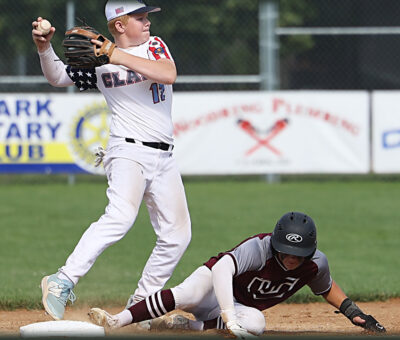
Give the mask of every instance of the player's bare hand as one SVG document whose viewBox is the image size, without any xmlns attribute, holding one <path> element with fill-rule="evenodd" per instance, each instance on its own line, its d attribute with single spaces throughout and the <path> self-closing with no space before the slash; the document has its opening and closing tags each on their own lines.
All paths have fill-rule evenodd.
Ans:
<svg viewBox="0 0 400 340">
<path fill-rule="evenodd" d="M 91 42 L 96 45 L 100 47 L 103 45 L 103 42 L 95 39 L 92 39 Z"/>
<path fill-rule="evenodd" d="M 360 317 L 358 316 L 357 316 L 353 318 L 353 323 L 356 324 L 361 325 L 365 323 L 366 321 Z"/>
<path fill-rule="evenodd" d="M 121 63 L 117 60 L 119 55 L 121 51 L 116 48 L 115 47 L 109 56 L 111 65 L 112 64 L 119 64 Z M 98 49 L 96 49 L 98 53 L 101 53 L 101 48 L 105 42 L 94 39 L 91 39 L 91 42 L 97 46 L 98 46 Z"/>
<path fill-rule="evenodd" d="M 32 36 L 33 40 L 37 47 L 39 52 L 43 52 L 49 48 L 50 46 L 50 42 L 52 38 L 54 35 L 56 29 L 53 27 L 51 27 L 49 33 L 45 34 L 40 30 L 39 31 L 38 27 L 40 23 L 43 19 L 42 17 L 38 17 L 37 20 L 32 22 Z"/>
<path fill-rule="evenodd" d="M 385 327 L 378 322 L 373 316 L 369 315 L 362 314 L 361 316 L 357 316 L 353 318 L 353 324 L 354 324 L 363 328 L 367 330 L 368 331 L 380 333 L 386 332 L 386 331 Z"/>
<path fill-rule="evenodd" d="M 234 336 L 239 339 L 244 340 L 252 340 L 257 338 L 256 336 L 250 333 L 236 322 L 235 321 L 231 321 L 226 323 L 226 325 L 229 332 Z"/>
</svg>

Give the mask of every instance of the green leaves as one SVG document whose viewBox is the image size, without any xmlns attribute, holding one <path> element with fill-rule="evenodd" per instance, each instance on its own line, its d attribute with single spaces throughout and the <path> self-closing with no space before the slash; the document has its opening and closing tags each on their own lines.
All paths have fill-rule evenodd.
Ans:
<svg viewBox="0 0 400 340">
<path fill-rule="evenodd" d="M 157 35 L 163 38 L 169 47 L 174 58 L 180 75 L 196 75 L 259 74 L 259 5 L 261 0 L 190 0 L 148 0 L 148 5 L 159 5 L 163 8 L 161 13 L 151 13 L 149 17 L 152 23 L 151 30 L 152 35 Z M 73 4 L 75 11 L 75 24 L 80 24 L 78 17 L 110 38 L 104 13 L 105 0 L 56 0 L 20 0 L 16 1 L 1 1 L 0 6 L 0 38 L 7 43 L 0 56 L 3 62 L 0 66 L 0 72 L 4 75 L 26 74 L 31 75 L 42 75 L 36 52 L 36 48 L 31 38 L 31 22 L 40 16 L 49 20 L 56 29 L 52 44 L 60 59 L 64 60 L 63 52 L 61 44 L 67 25 L 68 4 Z M 303 26 L 311 23 L 318 14 L 315 3 L 305 0 L 277 0 L 279 11 L 279 26 Z M 280 56 L 282 65 L 293 56 L 311 49 L 314 45 L 313 38 L 309 36 L 279 37 Z"/>
</svg>

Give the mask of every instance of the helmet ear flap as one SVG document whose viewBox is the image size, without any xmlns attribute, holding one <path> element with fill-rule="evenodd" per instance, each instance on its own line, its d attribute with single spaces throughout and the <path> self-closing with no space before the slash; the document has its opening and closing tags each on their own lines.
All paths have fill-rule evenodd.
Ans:
<svg viewBox="0 0 400 340">
<path fill-rule="evenodd" d="M 277 250 L 273 247 L 272 242 L 270 242 L 270 246 L 272 251 L 272 255 L 275 256 L 278 254 Z"/>
<path fill-rule="evenodd" d="M 304 258 L 308 260 L 312 259 L 312 258 L 314 255 L 316 251 L 316 249 L 308 256 Z"/>
</svg>

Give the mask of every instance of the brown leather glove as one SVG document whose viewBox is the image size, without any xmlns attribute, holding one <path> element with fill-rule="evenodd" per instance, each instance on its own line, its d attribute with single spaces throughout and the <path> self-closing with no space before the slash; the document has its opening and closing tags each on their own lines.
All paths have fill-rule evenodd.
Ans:
<svg viewBox="0 0 400 340">
<path fill-rule="evenodd" d="M 110 63 L 110 58 L 116 45 L 93 28 L 89 26 L 77 26 L 65 32 L 65 37 L 63 41 L 64 52 L 66 59 L 68 65 L 79 68 L 92 68 Z M 103 42 L 102 46 L 100 47 L 90 41 L 93 39 Z"/>
</svg>

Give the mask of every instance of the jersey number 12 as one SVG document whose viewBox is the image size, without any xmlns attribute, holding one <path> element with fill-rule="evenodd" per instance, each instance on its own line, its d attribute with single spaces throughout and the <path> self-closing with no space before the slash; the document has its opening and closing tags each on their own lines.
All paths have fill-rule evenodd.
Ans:
<svg viewBox="0 0 400 340">
<path fill-rule="evenodd" d="M 165 86 L 164 84 L 152 83 L 150 89 L 151 93 L 152 91 L 153 101 L 155 105 L 161 101 L 165 101 Z"/>
</svg>

